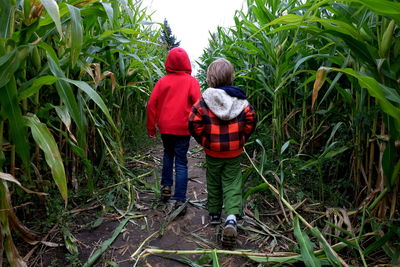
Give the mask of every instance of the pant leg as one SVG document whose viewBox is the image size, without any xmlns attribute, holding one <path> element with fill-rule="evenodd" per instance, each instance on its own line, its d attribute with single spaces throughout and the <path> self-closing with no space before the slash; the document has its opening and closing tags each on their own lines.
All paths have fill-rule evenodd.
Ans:
<svg viewBox="0 0 400 267">
<path fill-rule="evenodd" d="M 173 173 L 174 151 L 174 140 L 173 140 L 171 135 L 165 134 L 161 134 L 161 138 L 163 142 L 164 151 L 163 158 L 163 165 L 162 170 L 161 185 L 164 186 L 172 186 L 173 184 Z"/>
<path fill-rule="evenodd" d="M 206 155 L 206 163 L 207 171 L 206 169 L 207 187 L 208 194 L 207 199 L 207 206 L 209 213 L 214 213 L 218 214 L 221 213 L 223 204 L 221 176 L 221 172 L 223 165 L 221 159 L 216 158 Z"/>
<path fill-rule="evenodd" d="M 243 211 L 242 186 L 242 177 L 240 164 L 241 160 L 240 156 L 236 158 L 224 159 L 225 161 L 224 167 L 221 173 L 222 186 L 223 190 L 224 205 L 225 213 L 226 215 L 232 214 L 242 216 Z"/>
<path fill-rule="evenodd" d="M 186 200 L 186 196 L 188 181 L 188 169 L 187 162 L 188 164 L 187 154 L 188 148 L 189 150 L 190 136 L 188 135 L 176 135 L 175 138 L 174 154 L 175 156 L 175 190 L 174 194 L 173 199 L 184 201 Z"/>
</svg>

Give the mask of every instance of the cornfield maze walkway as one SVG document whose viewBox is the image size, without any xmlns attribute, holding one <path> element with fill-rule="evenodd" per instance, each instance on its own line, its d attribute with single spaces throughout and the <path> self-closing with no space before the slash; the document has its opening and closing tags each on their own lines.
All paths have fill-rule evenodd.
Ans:
<svg viewBox="0 0 400 267">
<path fill-rule="evenodd" d="M 119 266 L 182 266 L 189 266 L 182 259 L 196 260 L 205 255 L 182 255 L 160 254 L 137 257 L 145 248 L 156 248 L 169 250 L 221 249 L 220 234 L 223 224 L 215 227 L 208 224 L 208 213 L 205 208 L 205 202 L 207 197 L 205 171 L 203 165 L 205 155 L 192 138 L 188 158 L 189 172 L 188 195 L 190 199 L 187 205 L 187 213 L 183 216 L 173 217 L 173 203 L 162 204 L 158 201 L 156 195 L 150 190 L 146 192 L 138 192 L 135 203 L 137 213 L 145 216 L 129 220 L 122 228 L 117 230 L 123 220 L 119 214 L 114 212 L 106 213 L 93 229 L 86 229 L 88 218 L 92 217 L 92 222 L 96 220 L 95 209 L 105 208 L 99 205 L 93 209 L 84 209 L 76 211 L 76 225 L 71 231 L 79 248 L 79 259 L 83 264 L 112 237 L 115 231 L 119 232 L 115 240 L 106 247 L 104 251 L 93 266 L 109 266 L 115 263 Z M 43 246 L 30 257 L 29 266 L 64 266 L 67 262 L 65 257 L 69 254 L 65 247 L 50 248 Z M 239 235 L 236 249 L 257 249 L 259 252 L 261 247 L 267 251 L 271 251 L 269 244 L 276 247 L 276 239 L 272 240 L 264 236 L 251 238 L 251 233 L 243 227 L 248 223 L 243 220 L 239 220 Z M 160 174 L 163 150 L 160 142 L 152 149 L 145 152 L 148 156 L 133 164 L 146 166 L 149 170 L 156 168 Z M 221 266 L 256 266 L 257 264 L 242 256 L 236 255 L 217 256 Z M 149 184 L 155 183 L 153 174 L 143 178 Z M 52 241 L 58 241 L 62 244 L 62 240 L 48 240 Z M 136 257 L 130 257 L 137 251 Z"/>
</svg>

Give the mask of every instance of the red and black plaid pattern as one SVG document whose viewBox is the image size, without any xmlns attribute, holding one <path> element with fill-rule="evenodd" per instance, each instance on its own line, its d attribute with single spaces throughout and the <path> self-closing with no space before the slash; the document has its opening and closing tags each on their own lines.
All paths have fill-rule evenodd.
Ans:
<svg viewBox="0 0 400 267">
<path fill-rule="evenodd" d="M 202 97 L 201 100 L 195 104 L 189 116 L 189 130 L 191 134 L 196 140 L 200 144 L 205 148 L 217 152 L 224 152 L 241 150 L 243 147 L 247 139 L 254 130 L 256 122 L 256 115 L 252 106 L 250 105 L 243 110 L 240 115 L 233 119 L 229 120 L 220 120 L 209 108 Z"/>
</svg>

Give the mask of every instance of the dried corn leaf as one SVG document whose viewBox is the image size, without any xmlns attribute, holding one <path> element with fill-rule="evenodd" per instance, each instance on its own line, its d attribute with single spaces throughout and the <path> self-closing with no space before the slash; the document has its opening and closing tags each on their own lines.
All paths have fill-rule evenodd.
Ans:
<svg viewBox="0 0 400 267">
<path fill-rule="evenodd" d="M 4 244 L 6 255 L 7 253 L 7 258 L 9 262 L 10 266 L 19 267 L 27 267 L 27 265 L 26 263 L 20 255 L 14 243 L 11 235 L 7 235 L 9 236 L 6 236 Z"/>
<path fill-rule="evenodd" d="M 40 195 L 44 196 L 48 195 L 47 193 L 37 192 L 30 190 L 22 186 L 20 182 L 13 176 L 11 174 L 0 172 L 0 179 L 15 183 L 16 184 L 22 189 L 26 192 L 28 193 Z"/>
<path fill-rule="evenodd" d="M 318 93 L 323 84 L 324 84 L 326 76 L 326 70 L 328 70 L 324 67 L 320 67 L 317 72 L 316 75 L 316 79 L 313 86 L 312 101 L 312 110 L 314 110 L 315 103 L 318 96 Z"/>
<path fill-rule="evenodd" d="M 3 201 L 4 205 L 3 209 L 4 208 L 7 209 L 8 221 L 10 227 L 18 231 L 23 239 L 27 242 L 31 244 L 37 241 L 37 233 L 29 229 L 22 224 L 17 217 L 14 212 L 14 210 L 11 203 L 11 198 L 6 182 L 3 181 L 4 197 Z"/>
</svg>

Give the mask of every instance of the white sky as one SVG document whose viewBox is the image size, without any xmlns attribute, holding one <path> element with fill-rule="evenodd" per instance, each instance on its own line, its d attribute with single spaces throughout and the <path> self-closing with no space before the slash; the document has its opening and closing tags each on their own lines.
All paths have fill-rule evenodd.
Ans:
<svg viewBox="0 0 400 267">
<path fill-rule="evenodd" d="M 233 17 L 236 10 L 240 10 L 246 1 L 244 0 L 143 0 L 142 7 L 148 7 L 149 14 L 154 11 L 152 17 L 153 21 L 159 22 L 163 23 L 164 18 L 167 19 L 172 31 L 172 34 L 176 36 L 177 41 L 181 41 L 180 46 L 186 50 L 192 62 L 198 59 L 201 55 L 203 50 L 208 45 L 209 31 L 215 32 L 218 26 L 228 27 L 234 25 Z"/>
</svg>

